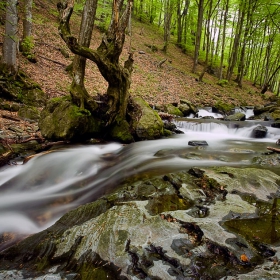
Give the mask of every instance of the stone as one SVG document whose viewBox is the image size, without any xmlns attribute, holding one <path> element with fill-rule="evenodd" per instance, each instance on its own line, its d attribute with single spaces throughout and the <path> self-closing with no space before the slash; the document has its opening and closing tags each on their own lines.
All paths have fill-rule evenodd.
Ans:
<svg viewBox="0 0 280 280">
<path fill-rule="evenodd" d="M 38 121 L 40 117 L 40 112 L 36 107 L 28 106 L 23 106 L 19 109 L 18 113 L 18 117 L 19 116 L 25 119 Z"/>
<path fill-rule="evenodd" d="M 278 128 L 280 128 L 280 121 L 276 121 L 277 122 L 273 122 L 271 125 L 271 127 Z"/>
<path fill-rule="evenodd" d="M 72 103 L 68 97 L 58 98 L 51 99 L 41 113 L 40 119 L 38 124 L 41 131 L 43 137 L 47 139 L 56 140 L 82 140 L 88 137 L 96 135 L 100 132 L 100 121 L 92 116 L 90 112 L 85 109 L 81 109 Z"/>
<path fill-rule="evenodd" d="M 179 108 L 178 108 L 171 104 L 166 104 L 168 105 L 164 105 L 164 109 L 166 113 L 167 112 L 169 114 L 174 115 L 179 117 L 183 117 L 184 115 Z"/>
<path fill-rule="evenodd" d="M 132 97 L 128 109 L 128 113 L 130 117 L 131 121 L 130 126 L 132 131 L 132 135 L 138 140 L 149 140 L 156 139 L 162 136 L 164 132 L 163 129 L 163 123 L 157 112 L 152 109 L 145 100 L 140 97 Z"/>
<path fill-rule="evenodd" d="M 237 113 L 236 113 L 232 115 L 227 116 L 223 119 L 226 121 L 245 121 L 246 117 L 247 116 L 243 113 L 239 113 L 241 112 Z"/>
<path fill-rule="evenodd" d="M 262 138 L 266 137 L 267 132 L 267 128 L 264 126 L 259 125 L 258 127 L 257 125 L 257 127 L 253 129 L 252 133 L 252 137 L 257 138 Z"/>
<path fill-rule="evenodd" d="M 189 141 L 188 144 L 190 146 L 208 146 L 208 143 L 206 141 L 202 140 L 191 140 L 193 141 Z"/>
</svg>

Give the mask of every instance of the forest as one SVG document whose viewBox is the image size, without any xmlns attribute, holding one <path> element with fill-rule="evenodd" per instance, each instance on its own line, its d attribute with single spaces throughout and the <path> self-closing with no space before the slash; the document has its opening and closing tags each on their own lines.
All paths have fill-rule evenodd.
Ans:
<svg viewBox="0 0 280 280">
<path fill-rule="evenodd" d="M 279 63 L 280 59 L 279 46 L 279 13 L 280 7 L 278 1 L 264 1 L 260 0 L 240 1 L 231 0 L 221 1 L 204 0 L 194 1 L 188 0 L 182 1 L 170 0 L 162 1 L 152 0 L 148 1 L 144 0 L 136 0 L 134 6 L 133 14 L 139 21 L 157 25 L 163 29 L 164 49 L 166 51 L 172 35 L 175 37 L 176 43 L 187 54 L 192 56 L 193 60 L 192 72 L 196 72 L 199 61 L 204 63 L 204 69 L 199 76 L 199 80 L 202 80 L 205 72 L 209 72 L 215 74 L 221 80 L 223 79 L 229 81 L 233 78 L 239 86 L 242 88 L 243 78 L 249 79 L 255 85 L 261 85 L 263 94 L 269 87 L 273 91 L 279 94 L 279 71 L 280 67 Z"/>
<path fill-rule="evenodd" d="M 191 280 L 280 279 L 280 54 L 280 4 L 274 0 L 23 0 L 0 1 L 0 29 L 3 35 L 0 65 L 0 279 L 37 280 L 45 279 L 118 280 Z"/>
</svg>

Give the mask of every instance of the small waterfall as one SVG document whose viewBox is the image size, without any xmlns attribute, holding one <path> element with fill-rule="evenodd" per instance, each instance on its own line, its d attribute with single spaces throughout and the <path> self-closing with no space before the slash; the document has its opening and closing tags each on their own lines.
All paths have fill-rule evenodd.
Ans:
<svg viewBox="0 0 280 280">
<path fill-rule="evenodd" d="M 250 138 L 252 138 L 253 130 L 260 125 L 260 124 L 255 122 L 240 122 L 214 121 L 210 121 L 206 122 L 205 119 L 203 122 L 199 121 L 195 121 L 191 120 L 192 121 L 176 121 L 174 122 L 177 127 L 185 133 L 187 134 L 191 132 L 209 133 L 212 137 L 217 138 L 215 137 L 226 138 L 232 136 Z M 270 123 L 264 122 L 261 125 L 266 126 L 267 132 L 266 139 L 276 140 L 280 138 L 280 129 L 271 127 Z"/>
</svg>

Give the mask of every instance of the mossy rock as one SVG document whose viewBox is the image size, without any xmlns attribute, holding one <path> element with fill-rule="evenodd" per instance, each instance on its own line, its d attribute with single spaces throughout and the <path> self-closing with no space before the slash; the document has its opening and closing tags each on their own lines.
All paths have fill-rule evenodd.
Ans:
<svg viewBox="0 0 280 280">
<path fill-rule="evenodd" d="M 199 112 L 198 108 L 193 104 L 189 101 L 185 99 L 181 99 L 180 101 L 180 105 L 178 107 L 184 114 L 185 116 L 184 110 L 183 112 L 183 108 L 188 108 L 186 107 L 184 106 L 187 105 L 190 111 L 190 113 L 191 113 L 195 114 Z"/>
<path fill-rule="evenodd" d="M 25 75 L 25 74 L 21 72 L 15 77 L 5 76 L 5 73 L 0 76 L 1 83 L 0 84 L 0 90 L 1 96 L 5 99 L 22 103 L 28 105 L 38 107 L 45 105 L 47 99 L 45 94 L 42 90 L 40 86 Z"/>
<path fill-rule="evenodd" d="M 245 121 L 246 117 L 247 116 L 243 113 L 239 113 L 241 112 L 237 113 L 236 113 L 232 115 L 227 116 L 225 119 L 227 121 Z"/>
<path fill-rule="evenodd" d="M 274 110 L 271 114 L 273 118 L 275 121 L 279 121 L 280 119 L 280 108 L 275 110 Z"/>
<path fill-rule="evenodd" d="M 128 110 L 129 110 L 129 115 L 131 120 L 130 125 L 132 133 L 135 137 L 135 139 L 140 140 L 147 140 L 156 139 L 162 136 L 164 132 L 163 129 L 163 123 L 157 112 L 150 107 L 147 102 L 140 97 L 131 98 L 130 103 Z"/>
<path fill-rule="evenodd" d="M 166 111 L 169 114 L 174 115 L 179 117 L 183 117 L 184 115 L 180 109 L 171 104 L 168 104 L 164 106 L 165 113 Z"/>
<path fill-rule="evenodd" d="M 234 107 L 234 105 L 225 103 L 223 102 L 219 101 L 213 106 L 219 111 L 217 112 L 225 113 L 229 113 Z"/>
<path fill-rule="evenodd" d="M 22 106 L 18 111 L 18 116 L 22 117 L 23 118 L 32 120 L 37 121 L 39 120 L 40 116 L 40 112 L 36 107 L 28 106 Z"/>
<path fill-rule="evenodd" d="M 94 136 L 100 133 L 100 127 L 101 121 L 93 117 L 89 111 L 85 109 L 81 109 L 72 103 L 69 97 L 64 97 L 62 98 L 55 98 L 49 101 L 46 106 L 41 113 L 41 116 L 39 122 L 39 127 L 43 136 L 47 139 L 58 140 L 83 140 L 88 137 Z"/>
<path fill-rule="evenodd" d="M 130 143 L 134 141 L 134 139 L 131 133 L 130 132 L 130 128 L 128 122 L 125 120 L 123 120 L 118 123 L 116 123 L 110 132 L 110 135 L 113 140 L 122 142 L 123 143 Z"/>
</svg>

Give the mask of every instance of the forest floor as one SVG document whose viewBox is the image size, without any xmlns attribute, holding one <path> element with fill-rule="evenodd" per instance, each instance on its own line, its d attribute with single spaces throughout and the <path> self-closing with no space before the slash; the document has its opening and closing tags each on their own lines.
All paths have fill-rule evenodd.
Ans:
<svg viewBox="0 0 280 280">
<path fill-rule="evenodd" d="M 134 68 L 132 76 L 131 94 L 141 96 L 151 104 L 177 102 L 181 99 L 186 99 L 196 105 L 205 106 L 211 106 L 219 101 L 238 106 L 243 105 L 261 105 L 267 103 L 267 98 L 271 93 L 264 95 L 260 94 L 261 89 L 252 86 L 250 82 L 245 81 L 241 90 L 234 81 L 225 87 L 218 86 L 218 78 L 206 73 L 202 82 L 196 81 L 203 68 L 200 64 L 196 74 L 191 73 L 193 62 L 192 58 L 184 53 L 171 42 L 165 55 L 161 50 L 164 45 L 162 31 L 154 26 L 132 21 L 131 36 L 127 36 L 121 59 L 122 63 L 126 60 L 130 51 L 134 51 Z M 58 15 L 55 4 L 50 1 L 35 1 L 33 26 L 33 31 L 35 42 L 34 50 L 38 61 L 34 64 L 24 58 L 20 58 L 20 65 L 32 78 L 42 86 L 49 98 L 68 94 L 71 81 L 71 76 L 65 71 L 65 67 L 72 63 L 73 56 L 58 34 Z M 87 61 L 85 84 L 88 92 L 93 95 L 106 92 L 107 83 L 101 75 L 93 62 Z M 102 33 L 95 26 L 91 47 L 96 48 L 101 43 Z M 77 13 L 72 15 L 72 34 L 78 34 L 80 17 Z M 149 46 L 156 46 L 159 51 L 153 52 Z M 63 57 L 61 50 L 69 54 L 69 58 Z M 162 67 L 158 67 L 159 62 L 167 58 Z M 100 21 L 96 20 L 96 26 L 100 25 Z"/>
</svg>

